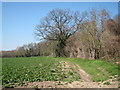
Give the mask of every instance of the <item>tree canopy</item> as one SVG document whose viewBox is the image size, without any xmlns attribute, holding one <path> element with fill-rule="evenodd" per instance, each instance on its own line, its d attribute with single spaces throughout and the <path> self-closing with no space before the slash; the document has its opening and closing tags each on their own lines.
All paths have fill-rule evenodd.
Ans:
<svg viewBox="0 0 120 90">
<path fill-rule="evenodd" d="M 53 10 L 49 12 L 47 16 L 42 19 L 40 23 L 37 27 L 37 30 L 36 35 L 40 37 L 41 39 L 52 40 L 57 41 L 57 47 L 55 53 L 56 51 L 56 56 L 60 57 L 61 56 L 65 56 L 64 48 L 66 45 L 66 43 L 67 39 L 77 31 L 80 29 L 80 25 L 83 20 L 83 17 L 78 17 L 81 15 L 77 12 L 73 12 L 67 9 L 64 10 L 60 9 L 53 9 Z"/>
</svg>

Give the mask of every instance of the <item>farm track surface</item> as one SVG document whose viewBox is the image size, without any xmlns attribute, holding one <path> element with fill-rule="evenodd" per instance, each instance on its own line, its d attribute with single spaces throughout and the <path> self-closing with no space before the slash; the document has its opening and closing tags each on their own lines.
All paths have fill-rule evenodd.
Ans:
<svg viewBox="0 0 120 90">
<path fill-rule="evenodd" d="M 0 85 L 0 90 L 2 89 L 2 85 Z"/>
<path fill-rule="evenodd" d="M 80 66 L 76 64 L 74 66 L 72 63 L 68 62 L 65 63 L 71 66 L 69 67 L 72 67 L 74 71 L 78 73 L 82 80 L 88 82 L 92 82 L 91 77 L 91 76 L 84 71 Z"/>
<path fill-rule="evenodd" d="M 64 61 L 60 61 L 61 67 L 62 65 L 62 69 L 63 71 L 67 71 L 71 70 L 71 68 L 80 75 L 81 79 L 80 81 L 75 81 L 71 82 L 67 81 L 47 81 L 37 82 L 27 83 L 27 82 L 22 86 L 17 86 L 16 84 L 15 88 L 118 88 L 118 81 L 116 79 L 112 80 L 114 79 L 105 80 L 111 82 L 110 83 L 110 85 L 104 85 L 104 82 L 106 81 L 102 82 L 94 82 L 91 80 L 91 76 L 84 71 L 80 66 L 76 64 L 72 64 L 71 62 Z"/>
</svg>

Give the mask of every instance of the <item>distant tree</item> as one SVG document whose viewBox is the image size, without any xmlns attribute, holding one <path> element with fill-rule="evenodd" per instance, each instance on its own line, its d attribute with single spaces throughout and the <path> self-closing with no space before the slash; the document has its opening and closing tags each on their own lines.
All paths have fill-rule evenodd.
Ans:
<svg viewBox="0 0 120 90">
<path fill-rule="evenodd" d="M 29 43 L 31 44 L 25 45 L 23 47 L 25 51 L 25 56 L 29 57 L 32 56 L 36 56 L 37 51 L 34 43 Z M 35 50 L 36 50 L 36 51 L 35 52 Z"/>
<path fill-rule="evenodd" d="M 40 47 L 39 43 L 35 43 L 33 49 L 33 56 L 40 56 L 40 49 L 41 45 Z"/>
<path fill-rule="evenodd" d="M 114 18 L 114 21 L 118 24 L 120 24 L 120 15 L 116 15 Z"/>
<path fill-rule="evenodd" d="M 57 42 L 57 47 L 55 51 L 56 52 L 56 56 L 58 57 L 62 56 L 66 56 L 65 54 L 64 47 L 65 49 L 67 39 L 72 35 L 78 30 L 79 30 L 80 27 L 79 26 L 83 20 L 83 19 L 82 15 L 80 18 L 80 14 L 77 12 L 72 12 L 69 10 L 55 9 L 51 11 L 50 11 L 48 15 L 41 20 L 40 25 L 37 26 L 37 30 L 35 34 L 38 36 L 39 36 L 39 38 L 48 40 L 52 40 Z"/>
<path fill-rule="evenodd" d="M 44 42 L 40 42 L 38 45 L 40 46 L 40 55 L 43 56 L 48 56 L 52 53 L 50 49 L 51 47 L 49 46 L 51 46 L 49 42 L 47 41 L 42 41 Z"/>
<path fill-rule="evenodd" d="M 25 57 L 26 55 L 25 54 L 25 50 L 23 46 L 19 47 L 16 49 L 16 57 Z"/>
</svg>

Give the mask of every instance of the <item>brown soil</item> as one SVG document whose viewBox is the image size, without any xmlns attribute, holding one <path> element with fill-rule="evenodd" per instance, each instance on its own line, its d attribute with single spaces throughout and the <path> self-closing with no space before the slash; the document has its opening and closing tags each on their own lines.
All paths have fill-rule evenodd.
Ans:
<svg viewBox="0 0 120 90">
<path fill-rule="evenodd" d="M 36 88 L 34 87 L 43 88 L 117 88 L 119 87 L 115 84 L 117 83 L 115 83 L 111 85 L 105 85 L 101 83 L 91 82 L 87 82 L 83 81 L 85 82 L 78 81 L 70 82 L 66 82 L 60 81 L 62 82 L 56 81 L 45 81 L 41 82 L 37 82 L 29 83 L 28 84 L 21 87 L 22 86 L 18 86 L 14 88 Z"/>
<path fill-rule="evenodd" d="M 2 89 L 2 85 L 0 85 L 0 90 Z"/>
</svg>

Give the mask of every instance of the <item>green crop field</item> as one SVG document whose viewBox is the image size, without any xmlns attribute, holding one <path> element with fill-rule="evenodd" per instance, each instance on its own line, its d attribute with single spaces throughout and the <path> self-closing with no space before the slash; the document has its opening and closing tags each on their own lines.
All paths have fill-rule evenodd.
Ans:
<svg viewBox="0 0 120 90">
<path fill-rule="evenodd" d="M 73 64 L 78 64 L 84 70 L 89 74 L 92 76 L 92 80 L 96 82 L 102 81 L 106 80 L 110 78 L 110 76 L 118 75 L 118 67 L 115 63 L 111 62 L 109 62 L 102 60 L 89 60 L 85 59 L 71 58 L 63 58 L 45 57 L 24 57 L 20 58 L 3 58 L 2 61 L 2 83 L 3 87 L 14 87 L 14 86 L 17 82 L 19 85 L 23 85 L 25 81 L 29 82 L 33 82 L 38 81 L 38 82 L 45 81 L 79 81 L 81 80 L 79 75 L 72 69 L 70 71 L 66 71 L 62 70 L 61 60 L 62 61 L 70 62 Z"/>
<path fill-rule="evenodd" d="M 3 58 L 3 79 L 2 81 L 3 87 L 14 87 L 15 82 L 16 83 L 20 83 L 18 84 L 20 85 L 24 84 L 24 81 L 32 82 L 37 81 L 68 81 L 79 80 L 80 78 L 77 73 L 72 70 L 73 71 L 66 72 L 62 71 L 59 60 L 56 59 L 51 57 L 31 57 L 27 58 L 28 57 L 24 58 Z"/>
</svg>

